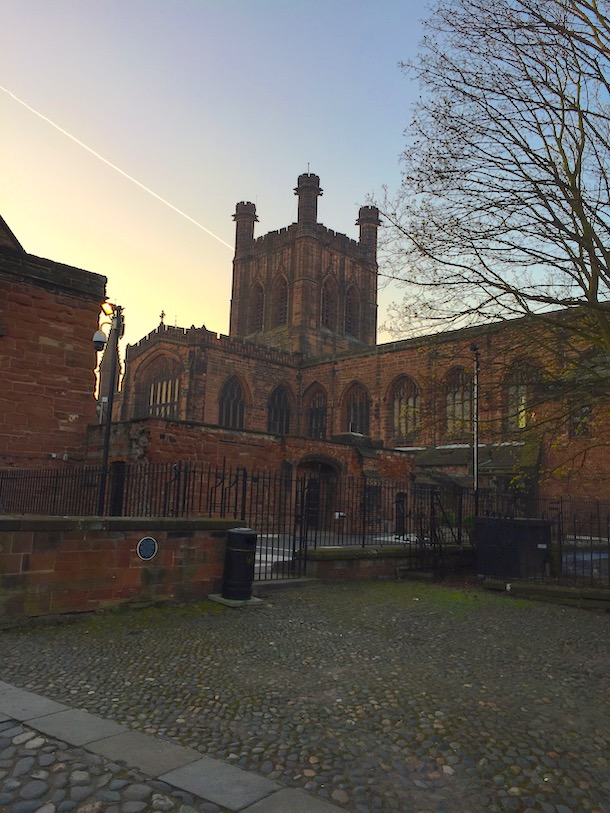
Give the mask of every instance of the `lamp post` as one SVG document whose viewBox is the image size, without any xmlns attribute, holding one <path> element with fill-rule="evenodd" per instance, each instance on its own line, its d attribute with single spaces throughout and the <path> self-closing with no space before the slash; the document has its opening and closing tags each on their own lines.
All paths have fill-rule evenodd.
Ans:
<svg viewBox="0 0 610 813">
<path fill-rule="evenodd" d="M 113 405 L 117 381 L 118 342 L 123 334 L 124 327 L 122 307 L 105 302 L 102 306 L 105 315 L 112 316 L 110 333 L 108 340 L 100 329 L 94 334 L 93 341 L 95 349 L 99 352 L 105 347 L 104 355 L 110 351 L 110 370 L 108 378 L 109 383 L 107 393 L 102 460 L 97 515 L 104 516 L 108 475 L 108 465 Z M 103 417 L 103 399 L 102 378 L 100 374 L 100 392 L 102 412 Z"/>
<path fill-rule="evenodd" d="M 479 382 L 480 360 L 479 350 L 478 345 L 474 344 L 470 346 L 473 353 L 474 366 L 473 383 L 473 484 L 474 506 L 474 516 L 477 517 L 479 513 Z"/>
</svg>

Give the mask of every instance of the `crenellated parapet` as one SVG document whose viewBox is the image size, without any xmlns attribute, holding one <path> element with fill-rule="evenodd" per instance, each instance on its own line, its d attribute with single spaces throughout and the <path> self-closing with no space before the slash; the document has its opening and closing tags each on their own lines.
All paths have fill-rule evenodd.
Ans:
<svg viewBox="0 0 610 813">
<path fill-rule="evenodd" d="M 264 345 L 258 344 L 239 337 L 232 337 L 207 330 L 204 326 L 200 328 L 193 327 L 187 328 L 166 325 L 162 323 L 160 325 L 133 345 L 128 345 L 126 351 L 126 359 L 131 362 L 135 362 L 140 357 L 148 354 L 156 346 L 186 346 L 207 347 L 230 353 L 245 354 L 252 358 L 284 364 L 289 363 L 299 363 L 302 354 L 292 352 L 288 352 Z"/>
<path fill-rule="evenodd" d="M 248 253 L 252 255 L 267 253 L 282 249 L 292 245 L 296 239 L 309 236 L 320 242 L 325 247 L 344 254 L 352 254 L 360 258 L 368 253 L 368 249 L 357 241 L 342 233 L 334 231 L 319 223 L 306 225 L 296 223 L 278 230 L 269 232 L 252 240 Z"/>
</svg>

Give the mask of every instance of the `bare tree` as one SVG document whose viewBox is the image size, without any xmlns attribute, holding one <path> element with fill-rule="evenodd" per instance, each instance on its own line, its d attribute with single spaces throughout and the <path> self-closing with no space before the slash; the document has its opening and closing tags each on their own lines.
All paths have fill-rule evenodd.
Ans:
<svg viewBox="0 0 610 813">
<path fill-rule="evenodd" d="M 610 1 L 602 0 L 436 0 L 416 62 L 402 66 L 419 80 L 422 89 L 403 156 L 403 177 L 400 191 L 379 204 L 385 219 L 381 253 L 385 272 L 406 283 L 405 305 L 394 310 L 393 326 L 402 331 L 413 319 L 428 326 L 439 321 L 452 327 L 531 314 L 562 325 L 581 344 L 594 344 L 610 355 Z"/>
</svg>

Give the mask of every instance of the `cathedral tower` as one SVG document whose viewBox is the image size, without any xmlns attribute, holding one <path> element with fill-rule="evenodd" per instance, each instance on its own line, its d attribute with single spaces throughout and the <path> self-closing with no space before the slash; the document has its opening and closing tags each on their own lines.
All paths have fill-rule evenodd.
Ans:
<svg viewBox="0 0 610 813">
<path fill-rule="evenodd" d="M 317 221 L 318 198 L 322 195 L 319 177 L 311 172 L 299 176 L 295 190 L 298 200 L 297 223 L 254 239 L 254 223 L 258 220 L 254 203 L 239 202 L 235 210 L 236 236 L 231 307 L 230 335 L 312 357 L 375 345 L 377 321 L 377 231 L 379 224 L 379 211 L 373 206 L 361 207 L 357 221 L 360 231 L 358 242 L 327 228 Z"/>
</svg>

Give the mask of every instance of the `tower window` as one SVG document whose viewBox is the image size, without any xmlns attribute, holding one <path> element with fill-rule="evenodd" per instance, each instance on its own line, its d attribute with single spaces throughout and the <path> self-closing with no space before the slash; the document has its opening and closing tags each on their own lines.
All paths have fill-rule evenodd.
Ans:
<svg viewBox="0 0 610 813">
<path fill-rule="evenodd" d="M 320 320 L 321 326 L 325 327 L 336 333 L 337 323 L 337 309 L 338 297 L 336 284 L 333 279 L 328 279 L 323 283 L 321 298 L 321 316 Z"/>
<path fill-rule="evenodd" d="M 345 333 L 358 338 L 360 337 L 360 305 L 358 293 L 352 285 L 347 292 L 345 302 Z"/>
<path fill-rule="evenodd" d="M 273 293 L 273 322 L 274 326 L 279 326 L 286 325 L 288 321 L 288 288 L 286 280 L 282 275 L 275 283 Z"/>
<path fill-rule="evenodd" d="M 248 333 L 254 333 L 263 330 L 264 310 L 264 293 L 262 285 L 256 283 L 252 288 L 250 292 L 248 316 Z"/>
</svg>

